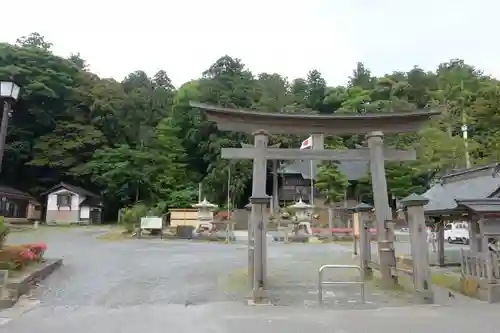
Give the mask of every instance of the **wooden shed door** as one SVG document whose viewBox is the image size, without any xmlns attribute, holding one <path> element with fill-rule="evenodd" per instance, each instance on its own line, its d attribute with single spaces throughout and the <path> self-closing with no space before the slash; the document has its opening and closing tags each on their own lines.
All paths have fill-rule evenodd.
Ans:
<svg viewBox="0 0 500 333">
<path fill-rule="evenodd" d="M 100 209 L 94 208 L 93 207 L 90 211 L 89 215 L 90 223 L 93 224 L 100 224 L 101 222 L 101 213 Z"/>
</svg>

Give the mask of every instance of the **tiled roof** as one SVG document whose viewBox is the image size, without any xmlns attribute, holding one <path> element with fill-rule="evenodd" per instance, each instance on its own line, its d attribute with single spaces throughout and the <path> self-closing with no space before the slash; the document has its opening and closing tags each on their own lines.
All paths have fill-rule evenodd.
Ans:
<svg viewBox="0 0 500 333">
<path fill-rule="evenodd" d="M 497 192 L 500 187 L 500 176 L 498 173 L 498 164 L 494 164 L 453 173 L 442 177 L 439 182 L 422 195 L 429 199 L 429 203 L 424 208 L 426 213 L 435 212 L 439 212 L 456 209 L 457 205 L 455 199 L 482 199 L 491 197 Z"/>
<path fill-rule="evenodd" d="M 47 191 L 43 192 L 42 195 L 45 195 L 55 191 L 61 188 L 64 188 L 69 191 L 82 195 L 96 198 L 100 198 L 100 196 L 94 193 L 80 187 L 69 184 L 62 182 L 61 183 L 56 185 Z"/>
<path fill-rule="evenodd" d="M 339 172 L 343 173 L 349 181 L 358 180 L 368 175 L 369 165 L 367 161 L 343 161 L 338 163 L 338 168 Z M 292 163 L 281 168 L 280 173 L 289 174 L 301 174 L 304 179 L 311 179 L 311 169 L 309 160 L 300 160 Z M 317 174 L 319 161 L 313 161 L 314 169 Z"/>
<path fill-rule="evenodd" d="M 0 184 L 0 196 L 3 196 L 12 198 L 25 199 L 35 201 L 37 200 L 34 197 L 29 194 L 7 186 L 1 186 Z"/>
<path fill-rule="evenodd" d="M 102 202 L 101 204 L 100 198 L 96 197 L 88 196 L 86 196 L 85 200 L 83 200 L 80 204 L 80 206 L 98 207 L 102 207 Z"/>
</svg>

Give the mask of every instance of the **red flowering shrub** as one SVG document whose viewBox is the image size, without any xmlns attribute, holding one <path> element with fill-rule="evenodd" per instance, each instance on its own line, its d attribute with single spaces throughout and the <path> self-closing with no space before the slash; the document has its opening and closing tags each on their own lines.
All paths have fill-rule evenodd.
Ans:
<svg viewBox="0 0 500 333">
<path fill-rule="evenodd" d="M 40 261 L 43 257 L 43 255 L 47 247 L 44 243 L 39 243 L 37 244 L 30 244 L 16 245 L 4 246 L 4 248 L 0 250 L 0 266 L 13 266 L 17 269 L 20 269 L 29 264 L 36 261 Z"/>
<path fill-rule="evenodd" d="M 43 257 L 43 255 L 47 248 L 46 244 L 42 243 L 38 243 L 36 244 L 29 244 L 27 245 L 28 249 L 32 252 L 34 256 L 34 260 L 41 260 Z"/>
<path fill-rule="evenodd" d="M 34 260 L 35 256 L 34 253 L 29 250 L 24 250 L 20 252 L 19 251 L 18 259 L 24 262 L 28 262 Z"/>
</svg>

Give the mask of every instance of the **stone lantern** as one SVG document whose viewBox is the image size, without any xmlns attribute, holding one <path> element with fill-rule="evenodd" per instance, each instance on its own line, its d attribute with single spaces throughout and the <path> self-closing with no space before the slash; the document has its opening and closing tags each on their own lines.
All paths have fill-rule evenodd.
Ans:
<svg viewBox="0 0 500 333">
<path fill-rule="evenodd" d="M 292 205 L 288 206 L 291 211 L 295 212 L 294 222 L 299 230 L 302 225 L 307 234 L 312 235 L 311 224 L 311 215 L 313 207 L 314 206 L 304 203 L 301 198 L 299 201 Z"/>
<path fill-rule="evenodd" d="M 213 212 L 218 206 L 209 202 L 205 198 L 203 201 L 196 204 L 193 204 L 192 207 L 198 209 L 198 226 L 196 229 L 204 228 L 208 227 L 210 231 L 212 228 L 213 216 Z"/>
</svg>

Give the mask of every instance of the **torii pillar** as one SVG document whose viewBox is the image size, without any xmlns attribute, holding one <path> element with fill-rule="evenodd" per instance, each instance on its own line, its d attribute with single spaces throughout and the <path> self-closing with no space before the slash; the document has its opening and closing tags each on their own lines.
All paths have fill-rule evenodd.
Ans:
<svg viewBox="0 0 500 333">
<path fill-rule="evenodd" d="M 389 223 L 392 223 L 392 215 L 389 209 L 388 193 L 384 162 L 383 132 L 379 131 L 374 131 L 367 134 L 368 145 L 370 153 L 370 168 L 372 183 L 373 194 L 375 210 L 378 250 L 382 280 L 384 284 L 388 287 L 393 283 L 397 282 L 392 276 L 392 267 L 396 266 L 395 253 L 393 242 L 394 238 L 392 227 Z"/>
<path fill-rule="evenodd" d="M 251 223 L 252 231 L 248 230 L 254 235 L 254 251 L 253 284 L 252 297 L 254 302 L 261 302 L 267 298 L 267 296 L 265 288 L 267 284 L 267 221 L 265 221 L 267 207 L 272 198 L 266 194 L 267 166 L 267 158 L 266 160 L 268 137 L 268 133 L 263 130 L 259 130 L 253 133 L 254 139 L 254 146 L 257 153 L 253 160 L 252 195 L 250 199 L 251 206 Z"/>
</svg>

